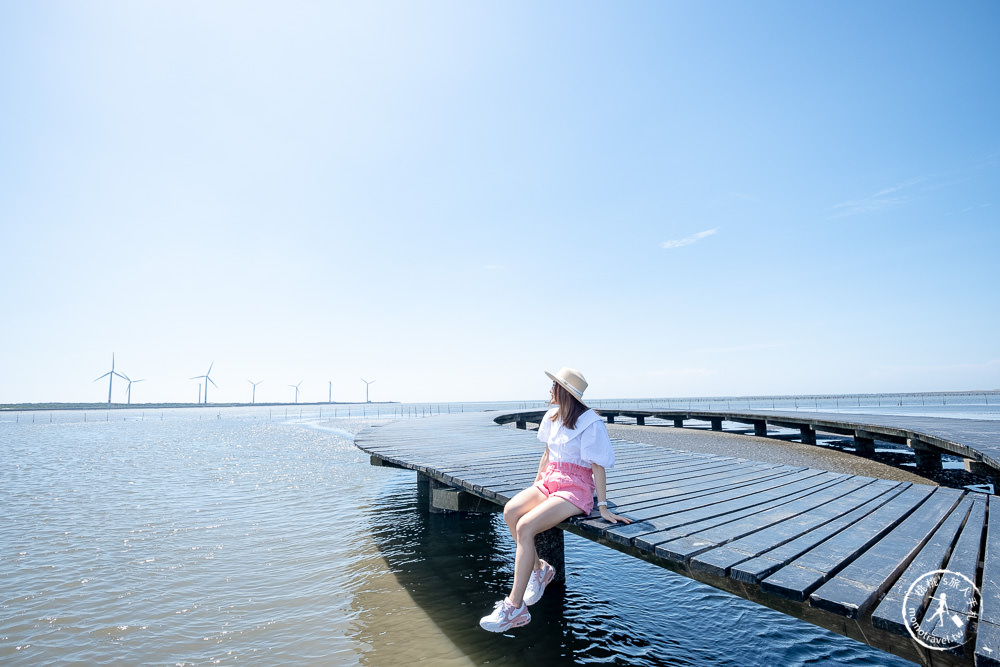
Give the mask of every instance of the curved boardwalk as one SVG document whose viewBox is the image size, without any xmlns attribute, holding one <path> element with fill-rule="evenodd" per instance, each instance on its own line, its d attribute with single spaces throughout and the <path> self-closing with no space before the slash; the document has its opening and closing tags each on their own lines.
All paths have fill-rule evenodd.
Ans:
<svg viewBox="0 0 1000 667">
<path fill-rule="evenodd" d="M 928 665 L 1000 665 L 1000 498 L 958 490 L 689 452 L 626 441 L 616 441 L 617 466 L 608 474 L 608 492 L 616 511 L 635 519 L 634 524 L 612 526 L 595 515 L 571 519 L 560 528 L 916 662 Z M 533 433 L 498 425 L 496 421 L 538 421 L 540 411 L 516 413 L 471 413 L 406 420 L 368 428 L 356 437 L 356 446 L 371 454 L 373 464 L 408 468 L 478 499 L 501 504 L 533 481 L 542 447 Z M 914 613 L 925 643 L 958 638 L 966 643 L 953 650 L 931 650 L 920 645 L 909 633 L 903 619 L 904 597 Z M 956 572 L 980 586 L 981 604 L 959 577 L 941 579 L 938 587 L 921 588 L 922 574 L 943 569 Z M 845 420 L 834 424 L 826 414 L 817 430 L 860 428 L 859 415 L 833 415 Z M 915 430 L 888 423 L 877 427 L 895 430 L 912 441 Z M 601 409 L 609 419 L 638 412 Z M 912 584 L 923 595 L 906 595 Z"/>
</svg>

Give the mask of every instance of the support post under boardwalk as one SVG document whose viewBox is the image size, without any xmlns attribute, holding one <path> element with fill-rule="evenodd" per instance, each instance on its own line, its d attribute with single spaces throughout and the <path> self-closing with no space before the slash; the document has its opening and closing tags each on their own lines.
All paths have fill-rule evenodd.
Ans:
<svg viewBox="0 0 1000 667">
<path fill-rule="evenodd" d="M 874 438 L 856 433 L 854 437 L 855 450 L 859 454 L 865 456 L 872 456 L 875 452 Z"/>
<path fill-rule="evenodd" d="M 639 426 L 644 426 L 645 424 L 645 417 L 640 415 L 636 417 L 636 424 Z"/>
<path fill-rule="evenodd" d="M 801 442 L 806 444 L 816 445 L 816 434 L 815 430 L 811 427 L 807 425 L 800 426 Z"/>
<path fill-rule="evenodd" d="M 713 418 L 710 420 L 711 424 L 711 431 L 722 431 L 722 418 Z"/>
<path fill-rule="evenodd" d="M 915 455 L 917 468 L 920 470 L 938 470 L 942 469 L 941 452 L 928 446 L 916 439 L 911 438 L 907 440 L 907 444 L 913 451 Z"/>
<path fill-rule="evenodd" d="M 428 508 L 430 500 L 430 488 L 431 478 L 424 473 L 418 472 L 417 475 L 417 491 L 418 503 Z"/>
<path fill-rule="evenodd" d="M 554 582 L 565 582 L 565 568 L 564 537 L 563 530 L 559 528 L 553 528 L 538 534 L 535 538 L 535 546 L 538 557 L 544 560 L 554 567 L 556 571 Z"/>
<path fill-rule="evenodd" d="M 765 420 L 758 420 L 753 422 L 754 430 L 754 435 L 760 437 L 767 437 L 767 428 Z"/>
<path fill-rule="evenodd" d="M 427 502 L 428 511 L 433 514 L 439 514 L 451 512 L 465 513 L 496 512 L 502 511 L 502 507 L 497 504 L 438 481 L 423 474 L 418 474 L 418 493 L 419 503 Z"/>
<path fill-rule="evenodd" d="M 673 421 L 674 427 L 679 428 L 683 428 L 685 419 L 681 418 L 674 418 Z"/>
</svg>

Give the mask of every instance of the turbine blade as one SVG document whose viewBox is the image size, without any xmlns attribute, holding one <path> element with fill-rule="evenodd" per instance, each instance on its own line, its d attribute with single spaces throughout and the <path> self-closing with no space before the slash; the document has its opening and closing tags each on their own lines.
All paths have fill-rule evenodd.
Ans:
<svg viewBox="0 0 1000 667">
<path fill-rule="evenodd" d="M 212 362 L 211 362 L 210 366 L 206 374 L 206 376 L 210 375 L 211 370 L 214 365 L 214 361 Z"/>
<path fill-rule="evenodd" d="M 96 382 L 102 379 L 108 375 L 110 374 L 110 372 L 102 375 L 95 379 L 94 382 Z"/>
<path fill-rule="evenodd" d="M 217 388 L 218 387 L 217 384 L 206 375 L 205 378 L 208 382 L 212 382 L 210 383 Z"/>
</svg>

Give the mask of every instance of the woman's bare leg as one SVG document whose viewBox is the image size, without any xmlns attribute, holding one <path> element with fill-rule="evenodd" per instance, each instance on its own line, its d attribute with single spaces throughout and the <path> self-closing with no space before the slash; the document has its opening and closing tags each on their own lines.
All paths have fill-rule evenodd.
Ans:
<svg viewBox="0 0 1000 667">
<path fill-rule="evenodd" d="M 519 492 L 505 505 L 503 513 L 505 521 L 513 539 L 517 542 L 516 527 L 521 517 L 546 500 L 547 496 L 534 485 Z M 532 568 L 537 569 L 541 567 L 536 558 Z"/>
<path fill-rule="evenodd" d="M 523 602 L 523 596 L 533 570 L 538 562 L 534 539 L 536 535 L 554 527 L 572 516 L 580 514 L 581 510 L 567 500 L 556 497 L 549 497 L 520 516 L 513 531 L 516 539 L 515 574 L 511 592 L 508 598 L 515 607 L 520 607 Z"/>
</svg>

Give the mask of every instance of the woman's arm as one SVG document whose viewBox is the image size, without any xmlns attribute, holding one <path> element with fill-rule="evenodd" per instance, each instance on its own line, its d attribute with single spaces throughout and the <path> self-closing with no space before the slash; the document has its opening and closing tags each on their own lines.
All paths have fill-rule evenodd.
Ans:
<svg viewBox="0 0 1000 667">
<path fill-rule="evenodd" d="M 620 522 L 628 524 L 633 521 L 626 517 L 612 513 L 607 506 L 606 481 L 606 472 L 603 466 L 595 463 L 591 463 L 598 501 L 599 510 L 602 518 L 611 523 L 616 523 Z"/>
<path fill-rule="evenodd" d="M 541 480 L 544 472 L 548 465 L 549 457 L 549 450 L 547 444 L 542 457 L 541 458 L 535 480 L 536 482 Z"/>
</svg>

